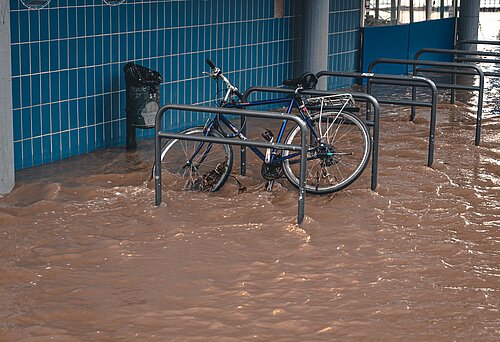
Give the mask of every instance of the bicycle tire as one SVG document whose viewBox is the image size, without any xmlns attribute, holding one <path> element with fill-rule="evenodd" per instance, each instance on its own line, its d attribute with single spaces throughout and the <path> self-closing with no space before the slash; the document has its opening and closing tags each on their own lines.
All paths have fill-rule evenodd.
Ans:
<svg viewBox="0 0 500 342">
<path fill-rule="evenodd" d="M 371 150 L 371 139 L 369 130 L 364 122 L 356 116 L 347 112 L 336 113 L 330 112 L 314 116 L 312 122 L 318 135 L 325 143 L 327 148 L 319 146 L 316 139 L 310 137 L 307 160 L 305 188 L 306 192 L 319 195 L 333 193 L 341 190 L 353 183 L 363 172 L 369 161 Z M 283 169 L 286 177 L 294 186 L 299 187 L 300 165 L 300 156 L 283 160 Z M 300 145 L 300 127 L 294 126 L 288 134 L 285 143 L 289 144 Z M 289 151 L 284 150 L 283 156 L 289 155 Z"/>
<path fill-rule="evenodd" d="M 161 154 L 162 170 L 162 182 L 166 188 L 176 190 L 189 190 L 214 192 L 219 190 L 224 184 L 231 173 L 233 161 L 233 153 L 231 145 L 227 144 L 216 144 L 212 143 L 174 139 L 172 139 L 165 144 L 162 148 Z M 204 127 L 192 127 L 181 132 L 180 134 L 205 136 Z M 207 135 L 214 137 L 221 138 L 224 136 L 217 131 L 211 130 Z M 188 162 L 193 156 L 198 147 L 201 147 L 190 166 Z"/>
</svg>

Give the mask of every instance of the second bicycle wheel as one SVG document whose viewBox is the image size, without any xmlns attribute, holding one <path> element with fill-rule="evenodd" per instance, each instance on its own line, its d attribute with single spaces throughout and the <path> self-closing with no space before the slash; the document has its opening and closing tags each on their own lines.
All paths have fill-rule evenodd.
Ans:
<svg viewBox="0 0 500 342">
<path fill-rule="evenodd" d="M 203 142 L 174 139 L 167 142 L 163 147 L 161 152 L 162 168 L 162 183 L 167 189 L 182 190 L 207 191 L 217 191 L 222 187 L 231 172 L 233 160 L 233 154 L 231 146 L 227 144 L 218 144 Z M 183 134 L 205 136 L 204 127 L 193 127 L 181 132 Z M 218 132 L 213 130 L 208 133 L 208 136 L 220 138 L 223 136 Z"/>
<path fill-rule="evenodd" d="M 317 141 L 310 133 L 310 138 L 307 157 L 306 182 L 305 188 L 306 192 L 316 194 L 326 194 L 338 191 L 348 186 L 360 176 L 368 162 L 371 150 L 371 140 L 368 128 L 358 117 L 347 112 L 336 113 L 330 112 L 313 117 L 314 129 L 321 141 Z M 299 187 L 300 161 L 299 156 L 283 161 L 283 169 L 286 176 L 292 184 Z M 285 143 L 289 144 L 300 145 L 300 128 L 296 125 L 288 134 Z M 284 150 L 283 157 L 289 156 L 289 151 Z"/>
</svg>

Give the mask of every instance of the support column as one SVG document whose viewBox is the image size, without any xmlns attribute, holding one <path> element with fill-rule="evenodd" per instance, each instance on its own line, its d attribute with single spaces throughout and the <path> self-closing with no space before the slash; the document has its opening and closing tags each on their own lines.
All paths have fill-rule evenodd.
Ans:
<svg viewBox="0 0 500 342">
<path fill-rule="evenodd" d="M 480 9 L 480 1 L 476 0 L 460 0 L 460 8 L 458 22 L 458 40 L 477 40 L 478 38 L 479 17 Z M 466 45 L 462 47 L 470 50 L 475 50 L 477 46 L 470 45 Z"/>
<path fill-rule="evenodd" d="M 328 33 L 329 11 L 329 0 L 303 0 L 302 17 L 302 48 L 303 72 L 308 71 L 314 73 L 328 69 Z M 318 84 L 317 89 L 326 89 L 326 78 L 322 78 Z"/>
<path fill-rule="evenodd" d="M 13 189 L 15 181 L 14 162 L 13 133 L 12 100 L 12 86 L 11 63 L 10 19 L 10 10 L 9 1 L 1 1 L 0 4 L 0 194 L 4 194 L 8 193 Z"/>
</svg>

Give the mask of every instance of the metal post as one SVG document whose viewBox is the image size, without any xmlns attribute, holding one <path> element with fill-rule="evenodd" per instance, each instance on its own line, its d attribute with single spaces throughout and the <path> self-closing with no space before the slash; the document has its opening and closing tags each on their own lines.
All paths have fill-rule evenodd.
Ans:
<svg viewBox="0 0 500 342">
<path fill-rule="evenodd" d="M 302 48 L 303 72 L 316 72 L 327 68 L 328 52 L 328 33 L 329 11 L 329 0 L 310 0 L 303 1 L 302 22 L 303 27 L 302 42 Z M 326 81 L 317 85 L 317 89 L 326 89 Z"/>
<path fill-rule="evenodd" d="M 10 24 L 10 12 L 9 1 L 2 1 L 0 4 L 0 93 L 0 188 L 0 194 L 4 194 L 8 193 L 13 189 L 15 182 L 13 122 L 12 93 L 11 55 Z"/>
<path fill-rule="evenodd" d="M 458 40 L 471 40 L 478 39 L 479 16 L 480 10 L 480 1 L 476 0 L 461 0 L 460 5 L 460 11 L 458 21 Z M 465 49 L 473 50 L 477 49 L 475 45 L 468 45 Z"/>
</svg>

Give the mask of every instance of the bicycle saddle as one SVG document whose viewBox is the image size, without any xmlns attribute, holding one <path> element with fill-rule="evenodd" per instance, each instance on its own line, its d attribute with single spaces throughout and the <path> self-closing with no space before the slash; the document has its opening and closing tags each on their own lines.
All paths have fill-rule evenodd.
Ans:
<svg viewBox="0 0 500 342">
<path fill-rule="evenodd" d="M 313 89 L 316 85 L 318 81 L 316 76 L 315 75 L 315 74 L 309 72 L 305 72 L 300 76 L 296 78 L 292 79 L 284 80 L 282 85 L 295 87 L 302 86 L 304 90 L 305 89 Z"/>
</svg>

